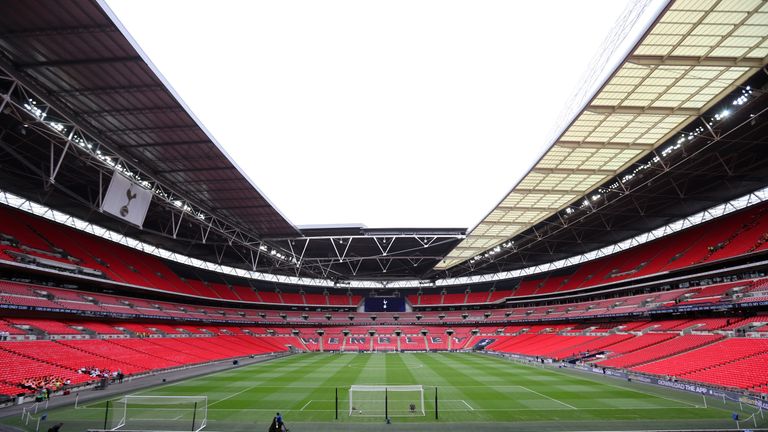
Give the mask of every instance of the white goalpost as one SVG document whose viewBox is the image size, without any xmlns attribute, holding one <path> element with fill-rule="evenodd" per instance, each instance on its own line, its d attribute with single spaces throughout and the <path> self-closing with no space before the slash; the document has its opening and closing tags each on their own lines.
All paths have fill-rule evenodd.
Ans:
<svg viewBox="0 0 768 432">
<path fill-rule="evenodd" d="M 207 409 L 208 405 L 207 396 L 155 396 L 127 395 L 119 399 L 111 402 L 107 407 L 107 413 L 105 417 L 105 430 L 146 430 L 167 432 L 184 431 L 201 431 L 207 424 Z"/>
<path fill-rule="evenodd" d="M 349 390 L 349 416 L 376 416 L 395 417 L 425 415 L 424 404 L 424 391 L 422 385 L 393 385 L 389 386 L 379 385 L 352 385 Z"/>
</svg>

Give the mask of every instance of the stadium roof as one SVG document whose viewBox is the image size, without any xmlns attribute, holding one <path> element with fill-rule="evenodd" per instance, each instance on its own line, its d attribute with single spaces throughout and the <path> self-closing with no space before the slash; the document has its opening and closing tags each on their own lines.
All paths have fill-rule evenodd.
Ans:
<svg viewBox="0 0 768 432">
<path fill-rule="evenodd" d="M 523 179 L 507 195 L 435 269 L 445 270 L 472 258 L 506 242 L 545 219 L 574 205 L 578 206 L 589 192 L 612 179 L 655 149 L 765 65 L 768 54 L 768 3 L 758 0 L 730 1 L 704 0 L 680 0 L 671 4 L 609 79 Z"/>
<path fill-rule="evenodd" d="M 18 73 L 14 74 L 40 90 L 40 96 L 61 108 L 65 107 L 72 115 L 70 119 L 93 133 L 102 145 L 110 147 L 117 155 L 140 165 L 142 170 L 181 196 L 208 211 L 227 219 L 261 237 L 299 235 L 297 231 L 243 173 L 175 94 L 171 87 L 143 57 L 135 44 L 125 36 L 95 1 L 11 0 L 3 3 L 0 15 L 0 47 L 3 53 L 2 65 Z"/>
<path fill-rule="evenodd" d="M 366 229 L 358 226 L 298 230 L 280 215 L 231 161 L 95 1 L 13 0 L 0 3 L 0 188 L 151 245 L 208 262 L 266 274 L 328 279 L 416 279 L 495 272 L 555 260 L 608 245 L 765 186 L 768 175 L 767 122 L 748 117 L 766 115 L 765 75 L 759 71 L 767 56 L 768 15 L 765 2 L 678 1 L 665 11 L 638 46 L 532 170 L 464 242 L 464 229 Z M 142 230 L 99 212 L 102 183 L 118 165 L 139 174 L 161 192 L 152 204 Z M 689 132 L 694 139 L 669 155 L 665 146 L 677 131 L 708 121 L 702 116 L 751 76 L 756 90 L 745 107 L 707 133 Z M 515 245 L 477 265 L 466 265 L 478 254 L 505 243 Z M 598 187 L 606 199 L 584 204 L 583 197 Z M 637 172 L 655 159 L 663 160 L 663 166 Z M 642 181 L 620 182 L 635 172 Z"/>
</svg>

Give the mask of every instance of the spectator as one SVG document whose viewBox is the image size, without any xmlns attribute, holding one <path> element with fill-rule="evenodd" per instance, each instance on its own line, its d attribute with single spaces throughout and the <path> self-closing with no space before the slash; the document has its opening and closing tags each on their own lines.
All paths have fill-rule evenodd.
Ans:
<svg viewBox="0 0 768 432">
<path fill-rule="evenodd" d="M 277 424 L 278 430 L 279 431 L 283 432 L 287 432 L 289 430 L 288 429 L 284 423 L 281 414 L 277 411 L 275 419 Z"/>
<path fill-rule="evenodd" d="M 64 377 L 51 376 L 47 376 L 35 378 L 25 378 L 20 383 L 20 387 L 33 391 L 37 391 L 47 389 L 54 391 L 62 387 L 66 381 Z"/>
<path fill-rule="evenodd" d="M 48 429 L 48 432 L 58 432 L 60 431 L 62 426 L 63 426 L 63 423 L 60 422 L 52 426 Z"/>
</svg>

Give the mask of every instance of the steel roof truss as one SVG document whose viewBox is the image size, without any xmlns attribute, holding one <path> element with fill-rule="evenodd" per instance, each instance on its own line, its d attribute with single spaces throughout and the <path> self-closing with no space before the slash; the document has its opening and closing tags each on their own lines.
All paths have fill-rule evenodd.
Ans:
<svg viewBox="0 0 768 432">
<path fill-rule="evenodd" d="M 627 62 L 638 65 L 649 66 L 669 65 L 672 66 L 703 66 L 726 67 L 738 67 L 759 68 L 763 66 L 763 62 L 761 59 L 740 57 L 707 57 L 685 56 L 636 55 L 632 55 L 628 57 Z"/>
<path fill-rule="evenodd" d="M 337 256 L 338 260 L 339 263 L 343 262 L 346 255 L 352 242 L 352 238 L 348 238 L 346 242 L 346 245 L 342 253 L 340 253 L 339 249 L 336 245 L 336 241 L 333 240 L 335 239 L 329 239 Z M 338 240 L 340 244 L 344 244 L 344 241 L 342 239 L 338 239 Z"/>
<path fill-rule="evenodd" d="M 187 220 L 197 224 L 208 232 L 212 230 L 225 237 L 230 244 L 237 244 L 257 250 L 265 244 L 261 239 L 203 209 L 154 178 L 139 167 L 115 152 L 94 134 L 69 120 L 70 116 L 66 115 L 59 107 L 55 108 L 46 102 L 24 82 L 9 73 L 7 64 L 0 60 L 0 84 L 4 84 L 8 90 L 0 89 L 3 110 L 12 114 L 22 123 L 35 128 L 35 131 L 48 138 L 52 149 L 58 146 L 64 149 L 58 158 L 51 152 L 51 169 L 47 180 L 50 185 L 54 184 L 64 156 L 69 154 L 96 168 L 103 174 L 113 175 L 117 171 L 144 187 L 153 191 L 154 202 L 170 210 L 174 216 L 171 221 L 173 227 L 171 237 L 178 233 L 181 220 L 176 221 L 174 212 L 187 213 Z M 282 253 L 289 258 L 286 263 L 291 263 L 292 254 L 281 249 Z"/>
<path fill-rule="evenodd" d="M 383 237 L 380 244 L 379 237 L 375 237 L 373 238 L 375 243 L 381 252 L 383 256 L 387 256 L 391 248 L 395 241 L 396 237 L 392 236 L 390 241 L 388 245 L 386 245 L 387 241 L 387 237 Z M 382 247 L 381 243 L 385 243 L 386 249 Z"/>
</svg>

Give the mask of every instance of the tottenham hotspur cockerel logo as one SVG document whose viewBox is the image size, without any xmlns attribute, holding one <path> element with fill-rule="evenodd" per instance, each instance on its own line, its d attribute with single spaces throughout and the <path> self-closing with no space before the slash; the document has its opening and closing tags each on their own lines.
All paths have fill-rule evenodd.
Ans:
<svg viewBox="0 0 768 432">
<path fill-rule="evenodd" d="M 138 196 L 137 195 L 134 191 L 133 193 L 130 186 L 126 191 L 126 195 L 128 200 L 126 204 L 120 208 L 120 215 L 124 218 L 128 216 L 129 212 L 129 206 L 132 200 L 136 198 Z"/>
</svg>

